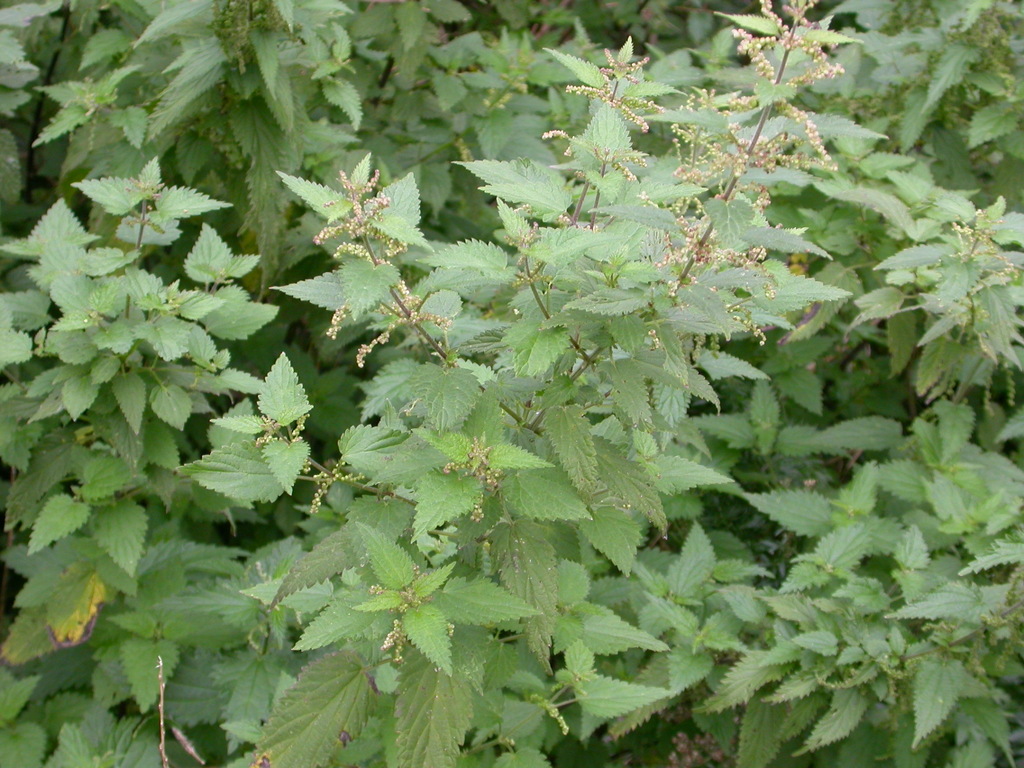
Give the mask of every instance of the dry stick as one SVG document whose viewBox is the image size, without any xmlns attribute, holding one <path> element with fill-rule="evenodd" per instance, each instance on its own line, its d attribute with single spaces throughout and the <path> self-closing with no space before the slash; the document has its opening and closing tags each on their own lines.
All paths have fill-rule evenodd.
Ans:
<svg viewBox="0 0 1024 768">
<path fill-rule="evenodd" d="M 165 682 L 163 674 L 163 665 L 162 656 L 158 656 L 158 661 L 157 665 L 159 694 L 158 703 L 159 737 L 159 751 L 161 759 L 162 768 L 169 768 L 169 761 L 166 752 L 165 704 Z"/>
</svg>

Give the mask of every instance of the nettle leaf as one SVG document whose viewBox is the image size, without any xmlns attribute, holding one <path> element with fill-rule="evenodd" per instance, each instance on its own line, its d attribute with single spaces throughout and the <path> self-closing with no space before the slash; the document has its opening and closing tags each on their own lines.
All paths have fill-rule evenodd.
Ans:
<svg viewBox="0 0 1024 768">
<path fill-rule="evenodd" d="M 345 293 L 340 271 L 332 271 L 322 275 L 285 286 L 275 286 L 274 289 L 294 298 L 310 303 L 333 312 L 337 310 L 346 304 Z"/>
<path fill-rule="evenodd" d="M 432 604 L 424 604 L 406 611 L 402 617 L 402 627 L 410 641 L 433 663 L 448 675 L 452 674 L 451 640 L 447 619 L 438 607 Z"/>
<path fill-rule="evenodd" d="M 717 15 L 727 19 L 738 26 L 756 33 L 767 36 L 774 36 L 780 33 L 778 26 L 775 21 L 764 16 L 752 14 L 730 14 L 715 12 Z"/>
<path fill-rule="evenodd" d="M 597 454 L 589 423 L 581 406 L 572 405 L 549 408 L 544 415 L 545 432 L 561 464 L 576 487 L 583 489 L 589 488 L 597 481 Z"/>
<path fill-rule="evenodd" d="M 284 182 L 288 189 L 304 201 L 314 211 L 329 222 L 335 221 L 342 218 L 351 210 L 352 206 L 342 193 L 323 185 L 286 174 L 278 170 L 278 174 Z"/>
<path fill-rule="evenodd" d="M 782 728 L 788 716 L 787 707 L 768 704 L 759 699 L 753 699 L 747 706 L 742 719 L 737 757 L 738 763 L 746 768 L 764 768 L 778 752 L 782 742 Z"/>
<path fill-rule="evenodd" d="M 587 648 L 597 655 L 616 654 L 635 647 L 658 652 L 669 651 L 669 646 L 648 633 L 631 625 L 612 612 L 604 614 L 586 616 L 583 620 L 583 641 Z"/>
<path fill-rule="evenodd" d="M 229 203 L 214 200 L 206 195 L 191 189 L 179 187 L 172 187 L 161 190 L 156 202 L 156 210 L 151 213 L 152 220 L 159 224 L 165 224 L 170 221 L 194 216 L 214 210 L 231 207 Z"/>
<path fill-rule="evenodd" d="M 262 448 L 263 456 L 275 477 L 287 493 L 291 493 L 296 479 L 305 467 L 310 454 L 310 447 L 304 440 L 296 440 L 289 442 L 279 439 L 275 439 L 265 444 Z"/>
<path fill-rule="evenodd" d="M 786 490 L 760 494 L 745 494 L 745 498 L 757 509 L 780 525 L 800 535 L 809 536 L 823 536 L 832 530 L 832 507 L 830 501 L 817 492 L 805 490 Z"/>
<path fill-rule="evenodd" d="M 969 675 L 960 661 L 951 659 L 926 659 L 920 663 L 915 672 L 913 683 L 913 703 L 915 724 L 913 748 L 917 748 L 921 741 L 938 728 L 950 713 L 963 693 L 969 681 Z"/>
<path fill-rule="evenodd" d="M 564 213 L 571 202 L 571 196 L 562 178 L 555 172 L 532 160 L 501 161 L 489 160 L 457 162 L 486 183 L 481 190 L 510 203 L 527 204 L 541 217 L 549 221 Z"/>
<path fill-rule="evenodd" d="M 603 676 L 597 676 L 575 685 L 580 705 L 584 712 L 603 718 L 617 717 L 626 713 L 670 696 L 672 691 L 661 688 L 631 683 Z"/>
<path fill-rule="evenodd" d="M 413 537 L 417 538 L 431 530 L 472 512 L 483 500 L 483 492 L 478 479 L 453 473 L 444 474 L 438 471 L 426 473 L 416 486 L 416 496 L 417 502 L 413 528 Z"/>
<path fill-rule="evenodd" d="M 215 450 L 198 461 L 186 465 L 180 469 L 182 473 L 193 478 L 204 487 L 241 501 L 272 501 L 284 493 L 285 489 L 267 464 L 259 447 L 250 442 L 237 442 Z"/>
<path fill-rule="evenodd" d="M 182 430 L 192 411 L 192 399 L 184 389 L 174 384 L 168 384 L 157 386 L 150 390 L 150 405 L 154 413 L 162 420 L 178 430 Z"/>
<path fill-rule="evenodd" d="M 380 196 L 385 197 L 390 201 L 389 205 L 369 223 L 386 235 L 402 242 L 420 246 L 432 251 L 428 243 L 418 228 L 420 217 L 420 204 L 419 191 L 413 174 L 410 173 L 381 190 Z"/>
<path fill-rule="evenodd" d="M 560 470 L 552 468 L 534 471 L 520 472 L 506 480 L 501 487 L 502 496 L 512 508 L 522 515 L 536 519 L 557 520 L 576 520 L 589 518 L 589 513 L 586 506 L 576 493 L 568 479 Z"/>
<path fill-rule="evenodd" d="M 979 587 L 975 585 L 962 582 L 949 582 L 942 585 L 921 599 L 892 614 L 892 618 L 907 619 L 956 619 L 979 622 L 989 607 Z"/>
<path fill-rule="evenodd" d="M 133 371 L 116 376 L 111 383 L 111 388 L 120 409 L 130 427 L 135 434 L 139 433 L 146 404 L 146 385 L 141 376 Z"/>
<path fill-rule="evenodd" d="M 479 383 L 475 375 L 465 368 L 450 368 L 428 363 L 420 366 L 410 379 L 409 384 L 415 396 L 421 399 L 427 410 L 428 418 L 428 425 L 441 432 L 453 431 L 458 429 L 472 410 L 481 394 Z"/>
<path fill-rule="evenodd" d="M 871 702 L 870 698 L 854 686 L 834 692 L 830 708 L 814 727 L 805 744 L 803 751 L 811 751 L 840 740 L 848 736 L 861 721 Z"/>
<path fill-rule="evenodd" d="M 486 579 L 474 579 L 470 581 L 458 576 L 448 581 L 440 592 L 436 593 L 433 604 L 439 608 L 447 619 L 457 624 L 479 625 L 484 626 L 538 614 L 536 609 L 498 585 Z"/>
<path fill-rule="evenodd" d="M 594 548 L 603 554 L 625 574 L 629 575 L 639 546 L 643 539 L 643 530 L 639 522 L 625 512 L 614 508 L 600 507 L 592 510 L 592 517 L 588 520 L 581 520 L 578 525 L 581 534 Z"/>
<path fill-rule="evenodd" d="M 363 636 L 371 632 L 378 619 L 378 613 L 359 609 L 362 597 L 346 593 L 341 593 L 334 596 L 328 604 L 306 628 L 292 649 L 298 651 L 308 651 L 317 649 L 346 640 Z"/>
<path fill-rule="evenodd" d="M 258 407 L 263 414 L 285 427 L 313 409 L 299 380 L 286 355 L 282 352 L 268 373 L 258 397 Z"/>
<path fill-rule="evenodd" d="M 525 620 L 527 644 L 531 651 L 546 664 L 558 608 L 558 573 L 554 548 L 547 539 L 546 528 L 530 521 L 518 521 L 500 526 L 495 530 L 492 546 L 492 555 L 496 558 L 502 582 L 511 593 L 536 609 L 538 614 Z"/>
<path fill-rule="evenodd" d="M 397 743 L 397 758 L 400 765 L 427 768 L 454 768 L 473 714 L 472 691 L 468 683 L 460 678 L 448 675 L 423 656 L 413 653 L 402 665 L 395 708 Z"/>
<path fill-rule="evenodd" d="M 296 562 L 284 577 L 274 601 L 279 601 L 288 595 L 322 582 L 356 564 L 362 552 L 361 545 L 353 528 L 346 526 L 330 534 L 316 545 Z"/>
<path fill-rule="evenodd" d="M 690 597 L 704 584 L 710 581 L 717 561 L 710 539 L 698 523 L 694 523 L 679 555 L 673 562 L 668 571 L 668 583 L 673 594 L 682 597 Z"/>
<path fill-rule="evenodd" d="M 546 48 L 545 50 L 572 72 L 575 77 L 585 85 L 600 88 L 605 84 L 605 79 L 598 66 L 577 57 L 566 54 L 554 49 Z"/>
<path fill-rule="evenodd" d="M 522 376 L 536 376 L 545 373 L 569 348 L 569 333 L 564 327 L 543 328 L 536 322 L 524 319 L 511 326 L 505 333 L 504 342 L 512 349 L 516 373 Z"/>
<path fill-rule="evenodd" d="M 1000 539 L 993 543 L 991 551 L 978 557 L 958 574 L 962 576 L 983 571 L 992 568 L 1004 565 L 1024 563 L 1024 531 L 1018 530 L 1004 539 Z"/>
<path fill-rule="evenodd" d="M 302 670 L 295 685 L 288 689 L 275 707 L 257 744 L 257 751 L 274 768 L 316 768 L 328 762 L 341 742 L 346 743 L 359 736 L 373 711 L 376 695 L 373 683 L 360 658 L 354 652 L 344 651 L 315 660 Z"/>
<path fill-rule="evenodd" d="M 370 559 L 371 566 L 382 586 L 388 589 L 400 590 L 411 584 L 416 574 L 416 567 L 411 557 L 402 547 L 387 539 L 379 531 L 359 522 L 358 527 Z"/>
<path fill-rule="evenodd" d="M 339 271 L 340 280 L 347 299 L 346 303 L 353 320 L 359 319 L 367 313 L 374 310 L 382 303 L 387 303 L 391 298 L 391 288 L 400 281 L 399 270 L 393 265 L 386 262 L 375 265 L 366 260 L 358 259 L 346 263 Z"/>
<path fill-rule="evenodd" d="M 50 544 L 67 536 L 83 526 L 89 518 L 90 506 L 77 500 L 66 494 L 58 494 L 49 498 L 34 521 L 28 547 L 28 554 L 34 554 Z"/>
<path fill-rule="evenodd" d="M 321 86 L 324 97 L 332 104 L 340 108 L 349 118 L 353 130 L 358 131 L 360 127 L 362 118 L 362 99 L 359 93 L 351 83 L 345 81 L 333 80 L 323 80 Z"/>
<path fill-rule="evenodd" d="M 93 525 L 93 534 L 97 542 L 124 571 L 130 575 L 134 575 L 143 552 L 148 524 L 148 517 L 143 507 L 123 498 L 114 505 L 97 509 Z"/>
<path fill-rule="evenodd" d="M 177 644 L 167 639 L 153 639 L 132 637 L 123 641 L 120 647 L 120 659 L 133 695 L 141 711 L 145 712 L 156 703 L 159 695 L 159 680 L 156 673 L 158 662 L 162 663 L 165 679 L 173 674 L 179 657 Z"/>
<path fill-rule="evenodd" d="M 130 212 L 144 200 L 151 196 L 136 180 L 123 178 L 106 177 L 99 179 L 91 179 L 72 184 L 93 201 L 99 204 L 107 213 L 117 216 L 122 216 Z"/>
</svg>

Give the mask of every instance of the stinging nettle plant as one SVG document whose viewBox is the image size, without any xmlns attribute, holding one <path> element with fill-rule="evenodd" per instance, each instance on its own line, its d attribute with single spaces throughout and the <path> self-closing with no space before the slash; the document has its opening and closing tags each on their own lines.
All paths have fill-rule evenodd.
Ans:
<svg viewBox="0 0 1024 768">
<path fill-rule="evenodd" d="M 737 682 L 760 656 L 749 656 L 723 680 L 720 666 L 748 650 L 744 635 L 766 619 L 752 583 L 767 574 L 743 548 L 719 548 L 695 521 L 679 555 L 640 546 L 661 536 L 679 511 L 661 500 L 701 486 L 728 489 L 732 480 L 701 461 L 704 442 L 689 414 L 700 401 L 718 405 L 712 380 L 751 375 L 752 368 L 720 347 L 738 334 L 763 339 L 765 327 L 796 329 L 811 305 L 844 299 L 849 293 L 793 271 L 769 253 L 823 252 L 794 230 L 769 225 L 772 188 L 834 169 L 811 113 L 793 103 L 801 87 L 839 74 L 826 49 L 851 40 L 806 19 L 812 3 L 794 4 L 787 22 L 764 3 L 761 15 L 734 16 L 751 93 L 682 93 L 646 78 L 630 41 L 601 65 L 551 51 L 581 82 L 567 91 L 590 99 L 589 121 L 581 132 L 551 131 L 546 138 L 566 144 L 564 163 L 552 168 L 530 160 L 461 162 L 496 200 L 500 240 L 433 244 L 419 232 L 419 194 L 411 174 L 382 187 L 368 155 L 333 188 L 282 174 L 286 186 L 328 222 L 317 242 L 336 241 L 336 269 L 278 290 L 333 313 L 328 333 L 359 323 L 373 336 L 356 353 L 359 367 L 396 336 L 405 354 L 384 364 L 366 384 L 362 423 L 340 435 L 337 457 L 314 461 L 300 431 L 311 406 L 286 356 L 278 359 L 261 390 L 258 416 L 230 416 L 215 423 L 244 435 L 184 469 L 198 484 L 243 501 L 276 500 L 302 478 L 317 486 L 311 512 L 324 522 L 312 549 L 262 594 L 268 610 L 313 589 L 320 597 L 295 649 L 337 649 L 312 661 L 277 705 L 264 729 L 254 765 L 323 765 L 342 746 L 348 763 L 384 753 L 402 765 L 449 766 L 462 759 L 546 765 L 541 750 L 554 732 L 586 739 L 610 721 L 609 733 L 620 736 L 696 689 L 718 691 L 704 716 L 729 732 L 733 717 L 710 714 L 742 702 L 785 671 L 773 665 Z M 859 705 L 837 735 L 834 711 L 802 710 L 794 736 L 816 723 L 805 749 L 817 749 L 851 732 L 867 709 Z M 671 135 L 656 154 L 641 148 L 653 122 L 671 124 Z M 760 754 L 769 761 L 784 734 L 760 730 Z"/>
</svg>

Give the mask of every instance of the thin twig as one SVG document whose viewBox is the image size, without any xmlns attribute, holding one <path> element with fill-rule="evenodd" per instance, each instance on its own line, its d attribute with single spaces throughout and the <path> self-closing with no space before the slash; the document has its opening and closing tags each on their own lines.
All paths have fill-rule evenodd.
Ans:
<svg viewBox="0 0 1024 768">
<path fill-rule="evenodd" d="M 159 752 L 161 759 L 162 768 L 169 768 L 169 761 L 166 752 L 165 702 L 165 681 L 163 673 L 163 663 L 162 656 L 158 656 L 157 667 L 159 695 L 158 702 L 159 738 Z"/>
</svg>

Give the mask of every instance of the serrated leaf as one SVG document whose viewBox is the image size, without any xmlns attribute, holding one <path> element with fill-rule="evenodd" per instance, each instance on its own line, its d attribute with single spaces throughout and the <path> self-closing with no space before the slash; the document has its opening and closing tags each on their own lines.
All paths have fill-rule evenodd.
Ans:
<svg viewBox="0 0 1024 768">
<path fill-rule="evenodd" d="M 581 533 L 592 546 L 611 560 L 624 574 L 629 575 L 639 546 L 643 537 L 643 532 L 639 523 L 625 512 L 612 508 L 603 507 L 592 510 L 592 517 L 588 520 L 581 520 L 578 525 Z"/>
<path fill-rule="evenodd" d="M 870 703 L 869 698 L 857 688 L 835 690 L 829 710 L 815 725 L 804 746 L 804 750 L 812 751 L 847 737 L 861 721 Z"/>
<path fill-rule="evenodd" d="M 89 518 L 90 507 L 66 494 L 59 494 L 50 497 L 40 511 L 33 524 L 27 552 L 32 555 L 50 544 L 67 536 L 83 526 Z"/>
<path fill-rule="evenodd" d="M 311 405 L 299 380 L 286 355 L 282 352 L 268 373 L 264 384 L 258 396 L 258 407 L 264 415 L 276 421 L 283 426 L 287 426 L 312 409 Z"/>
<path fill-rule="evenodd" d="M 127 574 L 134 576 L 145 546 L 145 538 L 148 526 L 148 517 L 144 508 L 137 504 L 128 500 L 121 500 L 112 506 L 101 508 L 97 510 L 93 524 L 93 534 L 97 542 Z"/>
<path fill-rule="evenodd" d="M 198 215 L 214 210 L 231 207 L 230 203 L 214 200 L 206 195 L 191 189 L 180 187 L 171 187 L 162 190 L 159 194 L 156 204 L 156 210 L 151 213 L 151 217 L 158 223 L 165 226 L 167 222 Z"/>
<path fill-rule="evenodd" d="M 558 608 L 558 589 L 557 564 L 553 547 L 546 537 L 546 528 L 528 521 L 518 521 L 500 526 L 495 530 L 492 546 L 492 553 L 498 564 L 502 583 L 515 596 L 537 609 L 538 615 L 525 619 L 527 643 L 531 651 L 547 665 L 548 654 Z"/>
<path fill-rule="evenodd" d="M 262 449 L 263 456 L 275 477 L 287 493 L 291 494 L 295 481 L 305 466 L 310 454 L 309 444 L 302 440 L 296 440 L 289 442 L 278 439 L 266 443 Z"/>
<path fill-rule="evenodd" d="M 809 536 L 821 536 L 827 534 L 832 528 L 831 516 L 832 510 L 831 503 L 822 495 L 812 491 L 802 490 L 790 490 L 758 494 L 746 494 L 745 498 L 757 509 L 782 526 L 800 535 Z"/>
<path fill-rule="evenodd" d="M 284 577 L 274 601 L 321 582 L 357 564 L 360 547 L 353 530 L 347 526 L 330 534 L 316 545 L 296 562 Z"/>
<path fill-rule="evenodd" d="M 692 597 L 702 585 L 710 581 L 716 562 L 716 556 L 710 540 L 699 523 L 694 523 L 679 554 L 674 560 L 667 574 L 669 587 L 674 595 L 681 597 Z"/>
<path fill-rule="evenodd" d="M 395 708 L 397 743 L 397 758 L 400 765 L 421 768 L 454 768 L 459 752 L 472 718 L 472 690 L 466 681 L 444 673 L 419 654 L 403 663 Z"/>
<path fill-rule="evenodd" d="M 211 452 L 200 460 L 186 465 L 180 469 L 182 473 L 193 478 L 204 487 L 242 501 L 273 501 L 286 491 L 268 466 L 259 448 L 252 443 L 243 441 L 234 443 Z"/>
<path fill-rule="evenodd" d="M 329 222 L 335 221 L 345 216 L 351 209 L 351 204 L 342 193 L 320 184 L 289 175 L 279 171 L 278 174 L 284 182 L 288 189 L 298 196 L 317 213 Z"/>
<path fill-rule="evenodd" d="M 339 271 L 339 278 L 347 300 L 347 305 L 353 319 L 358 319 L 367 313 L 374 310 L 382 303 L 387 303 L 391 298 L 390 290 L 401 278 L 396 266 L 386 262 L 376 265 L 364 260 L 354 260 L 346 263 Z"/>
<path fill-rule="evenodd" d="M 472 512 L 483 500 L 483 493 L 479 481 L 474 477 L 467 477 L 454 473 L 431 472 L 424 475 L 416 486 L 416 496 L 417 502 L 412 535 L 416 538 L 431 530 Z"/>
<path fill-rule="evenodd" d="M 729 14 L 716 12 L 716 14 L 731 21 L 738 26 L 751 31 L 762 35 L 771 36 L 778 35 L 780 31 L 776 22 L 767 17 L 753 14 Z"/>
<path fill-rule="evenodd" d="M 459 163 L 485 182 L 483 191 L 509 202 L 527 204 L 542 218 L 553 219 L 565 212 L 571 202 L 571 197 L 560 176 L 553 171 L 532 160 L 505 161 L 480 160 Z"/>
<path fill-rule="evenodd" d="M 554 49 L 546 48 L 545 50 L 568 69 L 585 85 L 600 88 L 605 84 L 605 79 L 598 66 L 577 57 L 566 54 Z"/>
<path fill-rule="evenodd" d="M 907 619 L 956 619 L 979 622 L 987 609 L 982 593 L 976 585 L 959 582 L 949 582 L 942 585 L 924 597 L 892 614 L 892 618 Z"/>
<path fill-rule="evenodd" d="M 505 333 L 504 342 L 512 349 L 516 371 L 520 376 L 535 376 L 545 373 L 553 363 L 569 349 L 569 334 L 564 327 L 542 328 L 536 323 L 524 319 L 512 325 Z"/>
<path fill-rule="evenodd" d="M 146 403 L 146 386 L 141 376 L 134 372 L 129 372 L 114 378 L 111 383 L 111 387 L 119 407 L 127 422 L 135 434 L 139 434 Z"/>
<path fill-rule="evenodd" d="M 448 633 L 448 622 L 439 608 L 431 604 L 424 604 L 406 611 L 402 617 L 402 626 L 410 641 L 435 665 L 450 676 L 452 672 L 451 639 Z"/>
<path fill-rule="evenodd" d="M 77 182 L 72 185 L 81 191 L 94 202 L 98 203 L 106 212 L 116 216 L 122 216 L 130 212 L 148 196 L 143 188 L 135 181 L 131 179 L 108 177 L 98 179 L 91 179 Z"/>
<path fill-rule="evenodd" d="M 576 520 L 589 518 L 589 514 L 586 506 L 573 489 L 565 474 L 555 468 L 535 471 L 520 472 L 508 479 L 502 486 L 502 496 L 519 514 L 536 519 L 557 520 Z"/>
<path fill-rule="evenodd" d="M 538 614 L 537 610 L 496 584 L 486 579 L 476 579 L 468 581 L 460 576 L 449 580 L 441 591 L 435 595 L 434 603 L 449 620 L 457 624 L 479 625 L 483 626 Z"/>
<path fill-rule="evenodd" d="M 428 363 L 419 367 L 409 381 L 409 385 L 415 395 L 422 400 L 427 410 L 428 418 L 428 425 L 441 432 L 453 431 L 458 429 L 472 410 L 480 396 L 481 390 L 476 376 L 466 368 L 450 368 Z"/>
<path fill-rule="evenodd" d="M 1019 530 L 1008 538 L 998 540 L 993 543 L 991 551 L 978 557 L 958 574 L 962 576 L 1004 565 L 1024 563 L 1024 534 Z"/>
<path fill-rule="evenodd" d="M 358 131 L 360 127 L 362 118 L 362 99 L 359 93 L 353 85 L 347 81 L 333 80 L 324 80 L 321 85 L 324 97 L 333 105 L 340 108 L 348 116 L 354 131 Z"/>
<path fill-rule="evenodd" d="M 159 680 L 157 674 L 158 659 L 162 664 L 165 679 L 173 674 L 178 658 L 178 649 L 176 644 L 166 639 L 149 639 L 130 637 L 120 644 L 120 658 L 133 695 L 141 711 L 146 712 L 156 703 L 159 693 Z"/>
<path fill-rule="evenodd" d="M 0 367 L 26 362 L 32 358 L 33 350 L 32 338 L 26 333 L 5 329 L 0 329 Z"/>
<path fill-rule="evenodd" d="M 913 682 L 914 734 L 913 748 L 917 748 L 921 741 L 938 728 L 950 713 L 961 695 L 968 681 L 968 674 L 960 661 L 951 659 L 925 659 L 916 669 Z"/>
<path fill-rule="evenodd" d="M 288 689 L 274 708 L 257 745 L 257 752 L 266 757 L 271 768 L 316 768 L 327 763 L 337 748 L 342 734 L 344 743 L 358 737 L 372 713 L 375 695 L 374 686 L 359 657 L 354 652 L 345 651 L 315 660 L 302 670 L 295 685 Z"/>
<path fill-rule="evenodd" d="M 334 312 L 346 304 L 345 292 L 339 270 L 322 275 L 285 286 L 275 286 L 274 289 L 292 297 Z"/>
<path fill-rule="evenodd" d="M 568 474 L 575 486 L 584 489 L 589 488 L 597 479 L 597 457 L 593 437 L 590 431 L 590 424 L 579 405 L 549 408 L 544 415 L 545 434 L 551 442 L 559 461 Z"/>
<path fill-rule="evenodd" d="M 782 727 L 788 715 L 786 707 L 766 704 L 760 698 L 751 700 L 744 713 L 740 728 L 739 746 L 737 754 L 737 763 L 745 768 L 764 768 L 777 753 L 781 745 Z"/>
<path fill-rule="evenodd" d="M 359 522 L 357 525 L 369 556 L 371 565 L 382 586 L 388 589 L 400 590 L 410 585 L 416 576 L 416 567 L 410 555 L 399 545 L 385 538 L 379 531 Z"/>
<path fill-rule="evenodd" d="M 187 392 L 179 386 L 173 384 L 159 385 L 150 390 L 150 405 L 154 413 L 162 420 L 178 430 L 182 430 L 192 411 L 192 401 Z"/>
<path fill-rule="evenodd" d="M 583 642 L 593 653 L 601 655 L 620 653 L 630 648 L 642 648 L 647 650 L 660 652 L 670 650 L 667 645 L 650 634 L 631 625 L 612 612 L 607 614 L 589 615 L 583 619 Z"/>
<path fill-rule="evenodd" d="M 577 695 L 582 709 L 589 714 L 603 718 L 617 717 L 638 708 L 670 696 L 672 691 L 661 688 L 631 683 L 603 676 L 596 676 L 592 679 L 584 681 L 576 685 Z"/>
<path fill-rule="evenodd" d="M 295 644 L 292 650 L 301 651 L 315 650 L 336 643 L 363 635 L 370 630 L 377 621 L 378 617 L 376 613 L 359 609 L 359 598 L 349 594 L 343 593 L 334 596 L 328 604 L 305 629 L 300 639 Z"/>
</svg>

